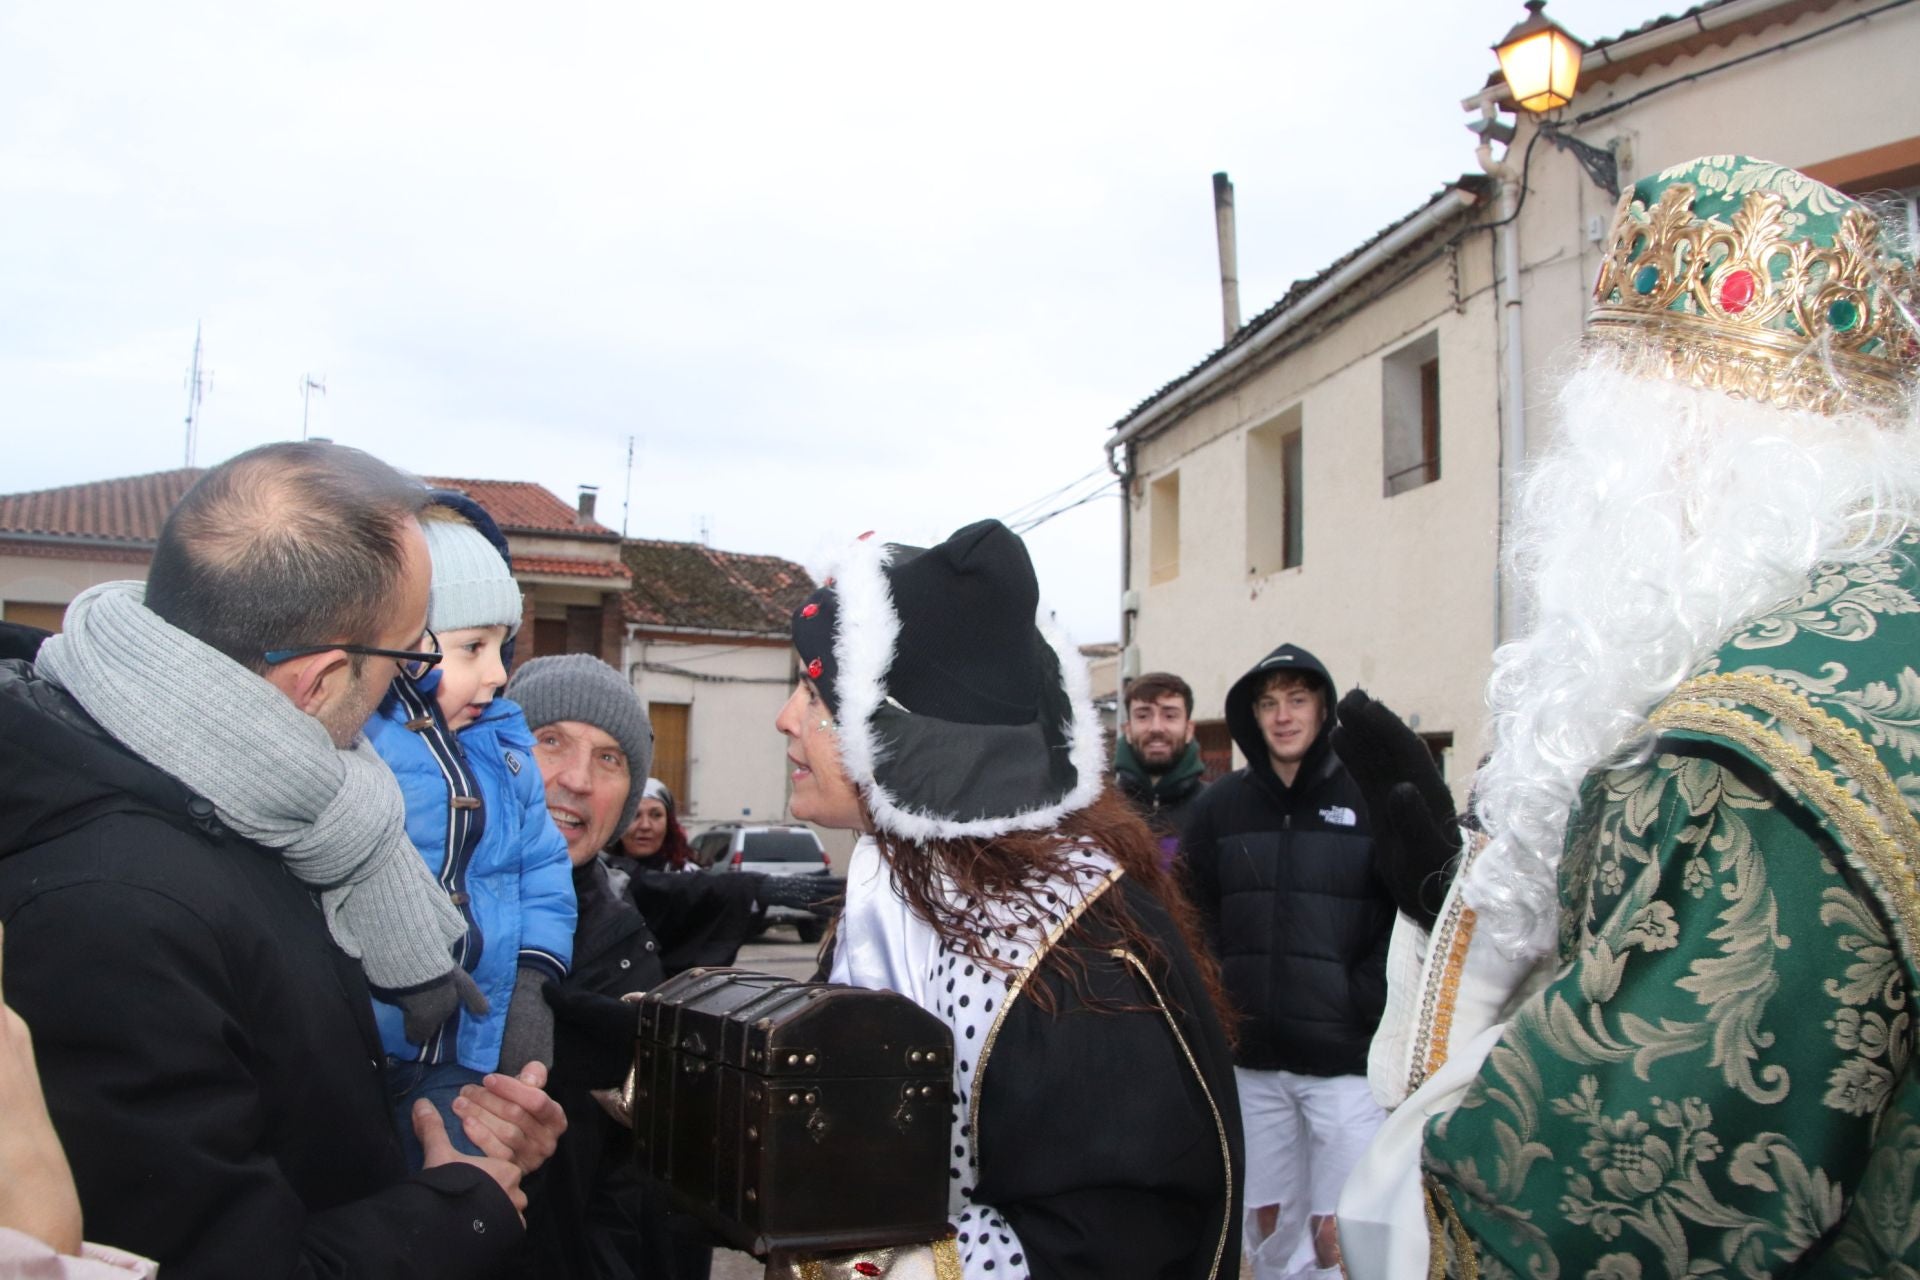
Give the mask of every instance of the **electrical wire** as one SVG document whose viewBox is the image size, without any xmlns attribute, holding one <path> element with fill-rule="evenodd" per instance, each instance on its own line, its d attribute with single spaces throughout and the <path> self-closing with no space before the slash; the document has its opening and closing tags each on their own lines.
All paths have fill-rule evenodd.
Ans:
<svg viewBox="0 0 1920 1280">
<path fill-rule="evenodd" d="M 1103 464 L 1069 482 L 1035 499 L 1019 505 L 1000 517 L 1001 521 L 1009 526 L 1023 519 L 1030 518 L 1036 509 L 1068 492 L 1092 478 L 1105 474 L 1107 469 Z"/>
<path fill-rule="evenodd" d="M 1111 480 L 1099 489 L 1083 496 L 1074 501 L 1055 508 L 1012 527 L 1015 533 L 1023 535 L 1037 528 L 1060 515 L 1102 498 L 1120 496 L 1120 488 L 1117 478 Z"/>
</svg>

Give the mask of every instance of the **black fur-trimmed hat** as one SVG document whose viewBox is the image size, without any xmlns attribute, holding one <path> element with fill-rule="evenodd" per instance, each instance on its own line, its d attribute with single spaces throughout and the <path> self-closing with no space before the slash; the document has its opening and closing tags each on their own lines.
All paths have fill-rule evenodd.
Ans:
<svg viewBox="0 0 1920 1280">
<path fill-rule="evenodd" d="M 998 520 L 969 525 L 929 550 L 886 544 L 868 537 L 853 544 L 824 583 L 793 615 L 794 642 L 804 669 L 836 718 L 842 767 L 865 797 L 877 825 L 892 834 L 913 840 L 995 836 L 1017 830 L 1043 830 L 1095 800 L 1104 784 L 1104 740 L 1092 709 L 1084 660 L 1041 605 L 1031 560 L 1022 541 Z"/>
</svg>

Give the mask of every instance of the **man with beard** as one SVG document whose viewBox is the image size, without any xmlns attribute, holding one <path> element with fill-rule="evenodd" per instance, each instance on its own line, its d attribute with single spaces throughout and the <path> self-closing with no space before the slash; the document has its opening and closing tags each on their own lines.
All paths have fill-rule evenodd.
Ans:
<svg viewBox="0 0 1920 1280">
<path fill-rule="evenodd" d="M 1626 193 L 1596 288 L 1585 360 L 1563 391 L 1561 434 L 1527 479 L 1509 554 L 1533 601 L 1529 630 L 1496 654 L 1490 692 L 1495 747 L 1475 786 L 1487 840 L 1472 847 L 1429 937 L 1403 922 L 1396 936 L 1394 1009 L 1373 1048 L 1375 1091 L 1400 1102 L 1340 1204 L 1341 1241 L 1353 1276 L 1911 1276 L 1920 1265 L 1920 1091 L 1912 1077 L 1915 929 L 1920 927 L 1920 467 L 1915 269 L 1864 207 L 1796 172 L 1743 157 L 1717 156 L 1668 169 Z"/>
<path fill-rule="evenodd" d="M 1190 685 L 1179 676 L 1161 671 L 1140 676 L 1128 686 L 1125 698 L 1126 713 L 1115 755 L 1115 775 L 1118 786 L 1159 839 L 1164 865 L 1177 856 L 1179 831 L 1186 811 L 1204 787 L 1203 767 L 1192 721 L 1193 697 Z"/>
</svg>

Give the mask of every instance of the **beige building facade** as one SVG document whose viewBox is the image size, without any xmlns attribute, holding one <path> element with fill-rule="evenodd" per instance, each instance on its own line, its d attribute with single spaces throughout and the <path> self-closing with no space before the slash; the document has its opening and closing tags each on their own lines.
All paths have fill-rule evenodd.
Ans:
<svg viewBox="0 0 1920 1280">
<path fill-rule="evenodd" d="M 1241 328 L 1231 341 L 1115 424 L 1108 455 L 1126 482 L 1123 675 L 1173 669 L 1194 684 L 1197 718 L 1217 720 L 1229 684 L 1275 645 L 1292 641 L 1317 653 L 1343 689 L 1359 684 L 1403 714 L 1444 758 L 1460 792 L 1485 744 L 1484 690 L 1494 646 L 1520 624 L 1524 608 L 1499 573 L 1504 501 L 1519 467 L 1554 434 L 1553 390 L 1574 356 L 1615 199 L 1529 118 L 1516 118 L 1493 83 L 1464 102 L 1469 118 L 1517 130 L 1503 157 L 1497 140 L 1480 154 L 1485 172 L 1463 177 Z M 1920 10 L 1838 0 L 1718 0 L 1590 48 L 1576 99 L 1548 121 L 1592 147 L 1610 151 L 1626 181 L 1702 155 L 1744 153 L 1794 166 L 1853 194 L 1892 192 L 1891 216 L 1913 220 L 1920 175 L 1920 97 L 1905 88 L 1920 57 Z"/>
</svg>

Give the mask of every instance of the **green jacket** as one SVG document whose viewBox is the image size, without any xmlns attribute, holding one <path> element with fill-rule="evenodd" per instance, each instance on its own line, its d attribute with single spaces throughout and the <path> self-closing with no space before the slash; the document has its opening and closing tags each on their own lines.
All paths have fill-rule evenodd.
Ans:
<svg viewBox="0 0 1920 1280">
<path fill-rule="evenodd" d="M 1115 742 L 1115 777 L 1119 786 L 1136 810 L 1162 840 L 1164 852 L 1171 852 L 1168 841 L 1175 847 L 1187 808 L 1204 788 L 1204 765 L 1197 742 L 1189 742 L 1181 755 L 1167 772 L 1160 774 L 1149 773 L 1125 737 L 1121 736 Z"/>
<path fill-rule="evenodd" d="M 1920 1095 L 1912 1071 L 1915 930 L 1920 927 L 1920 570 L 1920 535 L 1909 535 L 1894 552 L 1859 565 L 1818 567 L 1801 596 L 1745 627 L 1651 714 L 1660 738 L 1648 763 L 1589 777 L 1562 856 L 1560 970 L 1514 1017 L 1457 1110 L 1429 1122 L 1424 1153 L 1433 1231 L 1449 1275 L 1628 1279 L 1692 1275 L 1920 1278 Z"/>
</svg>

